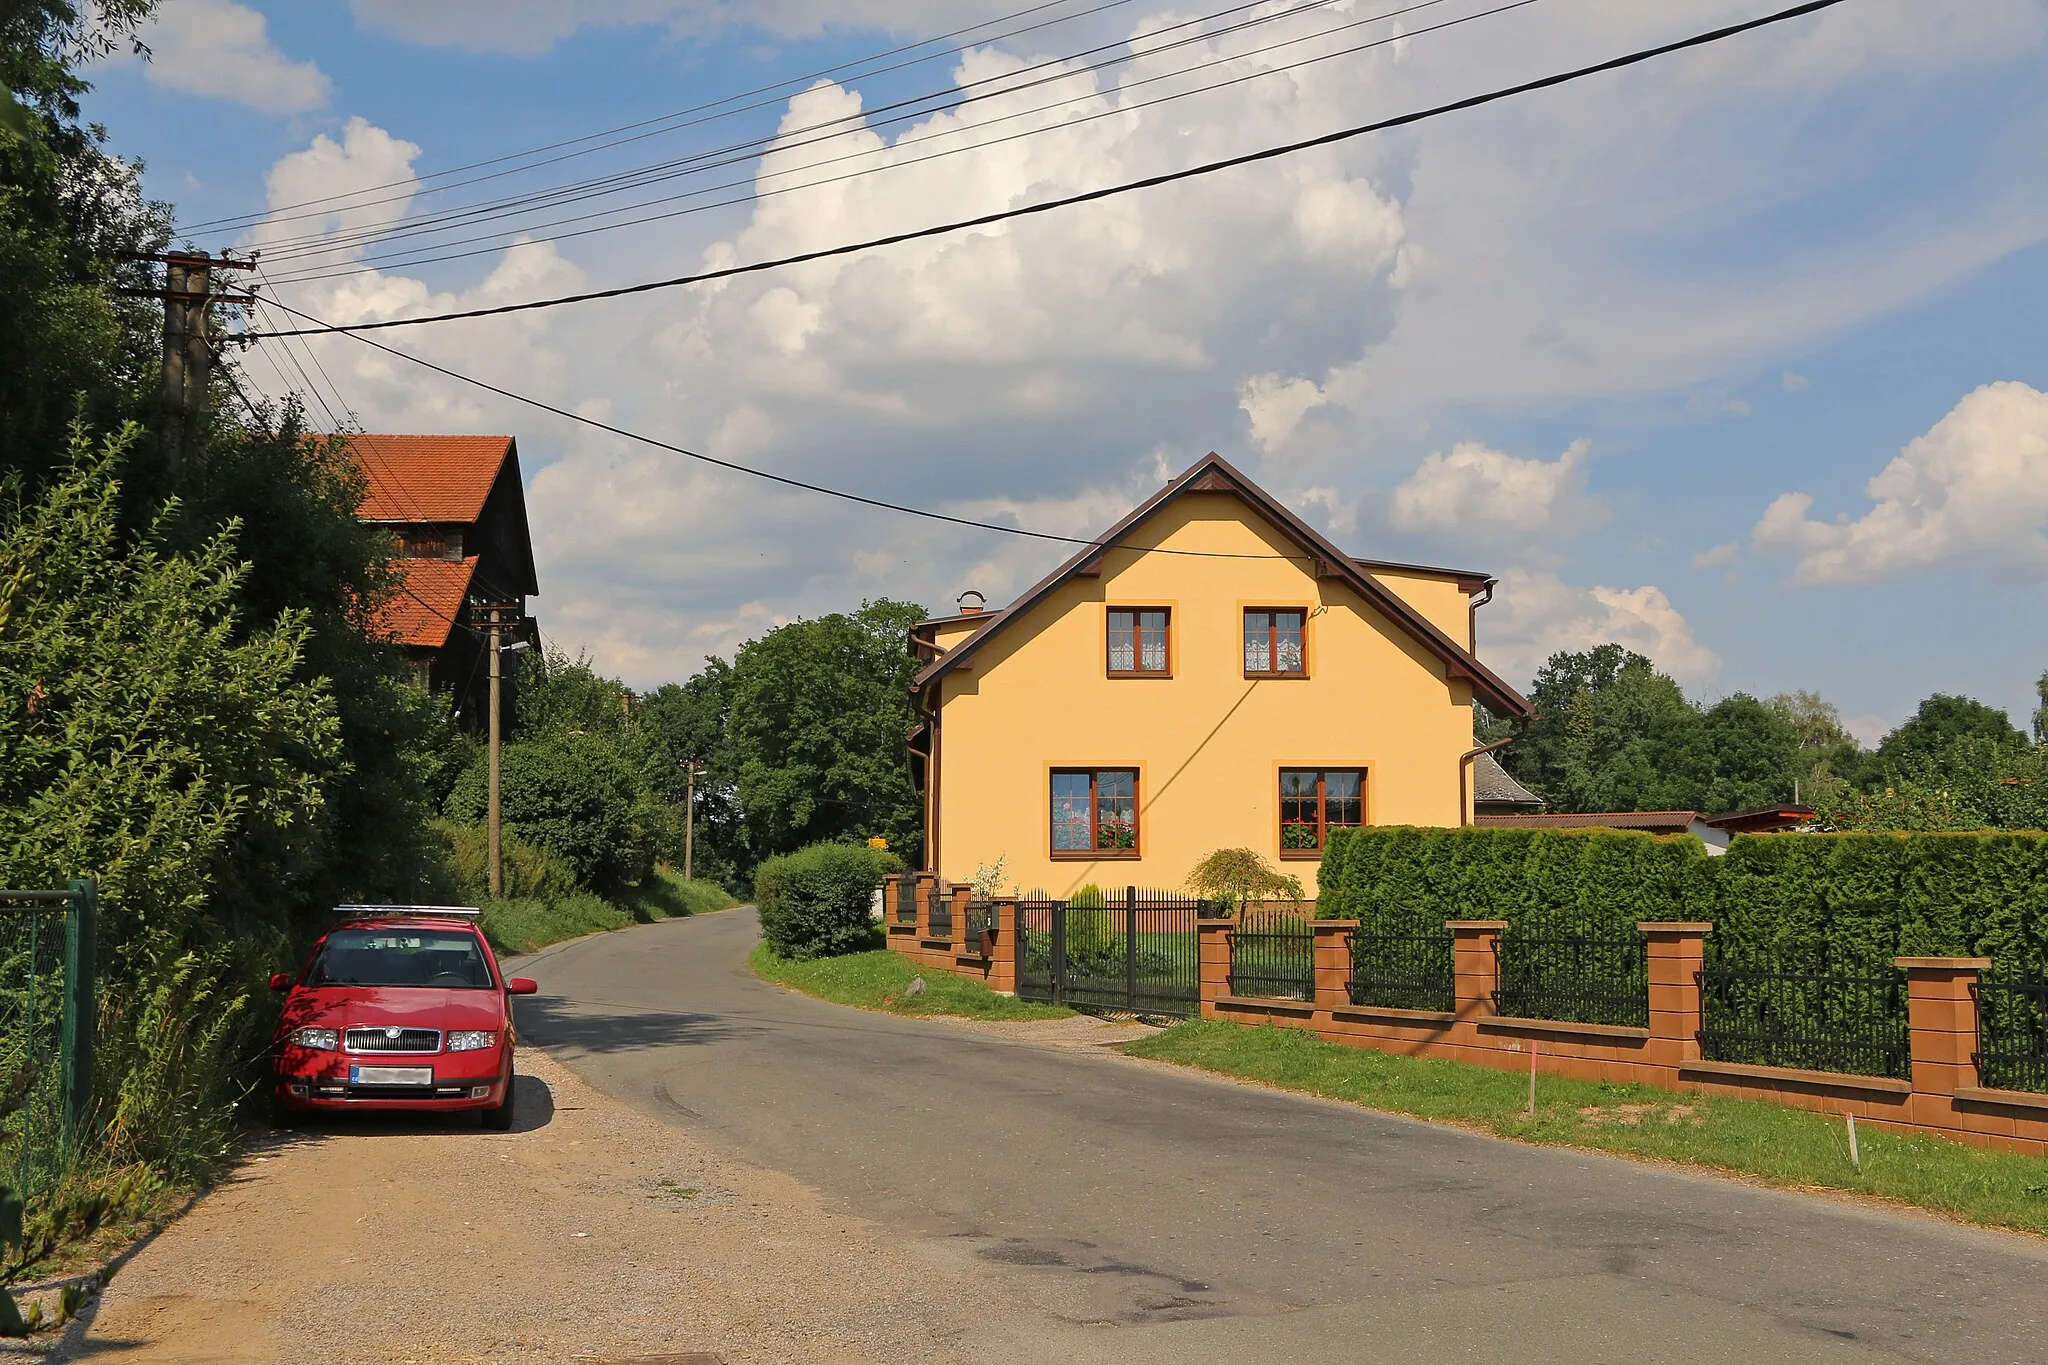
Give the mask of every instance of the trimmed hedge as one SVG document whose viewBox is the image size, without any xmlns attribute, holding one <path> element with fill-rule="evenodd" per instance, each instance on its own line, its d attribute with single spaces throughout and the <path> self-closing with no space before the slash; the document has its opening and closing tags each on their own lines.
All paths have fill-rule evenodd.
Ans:
<svg viewBox="0 0 2048 1365">
<path fill-rule="evenodd" d="M 822 842 L 762 862 L 755 873 L 755 901 L 764 940 L 779 957 L 803 961 L 875 948 L 871 908 L 873 894 L 897 861 L 866 846 Z"/>
<path fill-rule="evenodd" d="M 1826 948 L 1838 959 L 1886 959 L 1895 954 L 1987 956 L 2005 973 L 2048 980 L 2048 835 L 2019 833 L 1785 834 L 1738 836 L 1723 857 L 1710 858 L 1697 839 L 1626 832 L 1370 827 L 1333 832 L 1321 866 L 1318 914 L 1325 918 L 1358 918 L 1381 933 L 1430 933 L 1451 919 L 1501 919 L 1537 933 L 1574 922 L 1617 933 L 1642 920 L 1708 920 L 1716 925 L 1708 947 L 1715 956 L 1810 960 Z"/>
</svg>

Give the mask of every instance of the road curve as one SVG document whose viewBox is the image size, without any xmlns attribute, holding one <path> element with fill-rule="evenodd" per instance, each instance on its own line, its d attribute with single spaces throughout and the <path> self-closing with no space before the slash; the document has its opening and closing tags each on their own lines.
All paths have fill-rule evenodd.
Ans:
<svg viewBox="0 0 2048 1365">
<path fill-rule="evenodd" d="M 520 1029 L 600 1089 L 752 1160 L 793 1174 L 847 1209 L 914 1236 L 935 1256 L 979 1263 L 992 1277 L 985 1324 L 958 1345 L 972 1359 L 1185 1364 L 1192 1352 L 1224 1361 L 1708 1362 L 1804 1359 L 2019 1362 L 2048 1361 L 2048 1243 L 1834 1199 L 1804 1196 L 1581 1152 L 1524 1145 L 1118 1057 L 1022 1044 L 947 1025 L 846 1009 L 763 985 L 744 965 L 758 930 L 750 910 L 595 935 L 524 960 L 543 993 L 520 1006 Z"/>
</svg>

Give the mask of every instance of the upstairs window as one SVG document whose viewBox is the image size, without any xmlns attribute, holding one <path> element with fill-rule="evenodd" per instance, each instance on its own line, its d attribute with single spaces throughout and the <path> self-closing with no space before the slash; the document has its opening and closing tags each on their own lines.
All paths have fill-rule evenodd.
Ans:
<svg viewBox="0 0 2048 1365">
<path fill-rule="evenodd" d="M 1299 609 L 1283 610 L 1247 609 L 1244 614 L 1244 671 L 1247 676 L 1306 677 L 1304 645 L 1305 612 Z"/>
<path fill-rule="evenodd" d="M 1317 856 L 1325 846 L 1329 830 L 1341 827 L 1358 826 L 1364 824 L 1364 772 L 1357 769 L 1282 769 L 1280 775 L 1280 848 L 1283 857 Z"/>
<path fill-rule="evenodd" d="M 1051 817 L 1052 851 L 1055 856 L 1137 856 L 1136 770 L 1125 769 L 1056 769 L 1051 776 Z"/>
<path fill-rule="evenodd" d="M 1168 611 L 1164 609 L 1135 609 L 1113 608 L 1107 612 L 1107 672 L 1113 676 L 1159 676 L 1169 674 L 1168 633 Z"/>
</svg>

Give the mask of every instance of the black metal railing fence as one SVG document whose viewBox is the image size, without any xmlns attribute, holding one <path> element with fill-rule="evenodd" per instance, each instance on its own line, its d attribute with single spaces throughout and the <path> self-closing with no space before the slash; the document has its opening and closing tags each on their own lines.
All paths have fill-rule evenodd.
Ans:
<svg viewBox="0 0 2048 1365">
<path fill-rule="evenodd" d="M 917 918 L 916 895 L 917 880 L 914 874 L 904 874 L 896 879 L 897 891 L 895 921 L 900 924 L 914 924 Z"/>
<path fill-rule="evenodd" d="M 943 882 L 934 881 L 928 890 L 927 937 L 933 940 L 951 940 L 953 929 L 952 895 Z"/>
<path fill-rule="evenodd" d="M 1129 887 L 1121 893 L 1095 894 L 1069 901 L 1051 899 L 1038 892 L 1019 900 L 1013 908 L 1018 995 L 1022 998 L 1109 1012 L 1187 1016 L 1199 1010 L 1199 955 L 1196 921 L 1213 915 L 1211 903 L 1172 893 Z"/>
<path fill-rule="evenodd" d="M 1419 934 L 1368 932 L 1363 925 L 1352 937 L 1351 971 L 1348 992 L 1352 1005 L 1440 1012 L 1452 1012 L 1455 1004 L 1454 967 L 1454 937 L 1448 930 Z"/>
<path fill-rule="evenodd" d="M 972 900 L 967 907 L 965 917 L 965 935 L 968 952 L 983 953 L 984 936 L 993 932 L 996 926 L 995 906 L 988 901 Z"/>
<path fill-rule="evenodd" d="M 1314 997 L 1313 932 L 1309 921 L 1298 909 L 1255 909 L 1240 912 L 1237 927 L 1231 932 L 1230 993 L 1239 996 L 1313 1001 Z"/>
<path fill-rule="evenodd" d="M 1823 952 L 1801 960 L 1711 959 L 1697 975 L 1702 1022 L 1697 1034 L 1703 1058 L 1709 1060 L 1908 1079 L 1910 1064 L 1905 974 L 1888 960 L 1861 961 Z"/>
<path fill-rule="evenodd" d="M 2048 982 L 2016 979 L 1991 972 L 1981 975 L 1975 987 L 1978 1025 L 1978 1041 L 1975 1058 L 1980 1084 L 1988 1088 L 2040 1092 L 2048 1091 Z"/>
<path fill-rule="evenodd" d="M 1499 937 L 1496 1009 L 1505 1016 L 1640 1028 L 1649 1026 L 1647 942 L 1639 932 L 1618 933 L 1604 926 L 1571 927 L 1547 933 L 1523 934 L 1511 927 Z"/>
</svg>

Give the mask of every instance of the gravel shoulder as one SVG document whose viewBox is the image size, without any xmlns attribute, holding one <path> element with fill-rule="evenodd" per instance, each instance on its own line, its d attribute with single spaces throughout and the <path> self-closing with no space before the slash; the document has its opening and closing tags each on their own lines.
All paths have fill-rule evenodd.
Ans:
<svg viewBox="0 0 2048 1365">
<path fill-rule="evenodd" d="M 73 1330 L 54 1359 L 216 1363 L 598 1361 L 701 1351 L 731 1362 L 951 1361 L 973 1270 L 941 1265 L 857 1218 L 830 1211 L 796 1179 L 712 1152 L 677 1126 L 656 1121 L 594 1091 L 543 1052 L 527 1046 L 520 1051 L 520 1123 L 514 1133 L 490 1134 L 458 1122 L 358 1118 L 275 1135 L 249 1149 L 223 1184 L 137 1254 L 109 1285 L 92 1318 Z"/>
</svg>

